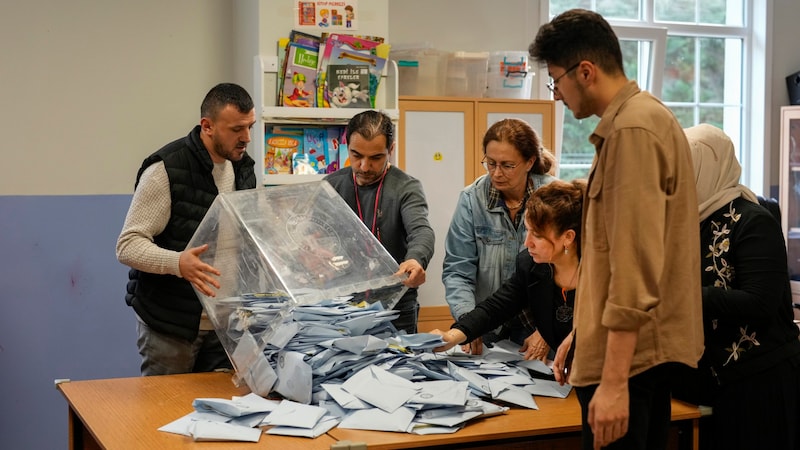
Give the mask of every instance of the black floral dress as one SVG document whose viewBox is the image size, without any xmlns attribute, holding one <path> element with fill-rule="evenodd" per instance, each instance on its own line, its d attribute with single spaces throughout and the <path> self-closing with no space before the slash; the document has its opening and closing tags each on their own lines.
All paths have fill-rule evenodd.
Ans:
<svg viewBox="0 0 800 450">
<path fill-rule="evenodd" d="M 742 198 L 737 198 L 715 212 L 700 224 L 705 350 L 697 371 L 696 402 L 713 407 L 713 413 L 700 432 L 706 448 L 800 448 L 800 343 L 797 326 L 793 322 L 786 250 L 780 225 L 768 211 L 759 205 Z"/>
</svg>

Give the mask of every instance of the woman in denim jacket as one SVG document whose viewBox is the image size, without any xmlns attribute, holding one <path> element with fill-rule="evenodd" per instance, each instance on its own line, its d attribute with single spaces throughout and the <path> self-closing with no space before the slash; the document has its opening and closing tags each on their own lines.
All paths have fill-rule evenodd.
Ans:
<svg viewBox="0 0 800 450">
<path fill-rule="evenodd" d="M 483 140 L 483 164 L 487 172 L 461 191 L 446 239 L 442 278 L 446 292 L 446 300 L 453 316 L 456 320 L 472 310 L 514 274 L 516 257 L 525 246 L 524 206 L 532 192 L 555 179 L 549 172 L 555 163 L 551 153 L 542 147 L 537 133 L 525 122 L 519 119 L 508 118 L 493 124 L 487 131 Z M 542 349 L 534 355 L 538 358 L 545 358 L 549 349 L 522 312 L 503 326 L 483 336 L 487 344 L 507 338 L 523 346 L 523 351 L 532 348 Z M 479 355 L 482 349 L 482 339 L 477 339 L 464 346 L 465 350 Z"/>
</svg>

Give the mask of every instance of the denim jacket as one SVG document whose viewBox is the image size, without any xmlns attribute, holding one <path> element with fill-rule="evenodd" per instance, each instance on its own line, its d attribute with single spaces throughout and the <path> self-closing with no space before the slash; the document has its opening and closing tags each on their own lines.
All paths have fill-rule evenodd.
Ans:
<svg viewBox="0 0 800 450">
<path fill-rule="evenodd" d="M 499 205 L 489 209 L 487 200 L 491 182 L 489 175 L 483 175 L 462 190 L 446 237 L 442 279 L 445 289 L 446 300 L 455 319 L 473 310 L 476 304 L 482 301 L 499 288 L 503 282 L 514 274 L 516 257 L 524 247 L 526 232 L 523 220 L 519 221 L 519 225 L 514 229 L 511 219 L 503 206 Z M 529 187 L 537 188 L 556 179 L 549 175 L 531 174 Z"/>
</svg>

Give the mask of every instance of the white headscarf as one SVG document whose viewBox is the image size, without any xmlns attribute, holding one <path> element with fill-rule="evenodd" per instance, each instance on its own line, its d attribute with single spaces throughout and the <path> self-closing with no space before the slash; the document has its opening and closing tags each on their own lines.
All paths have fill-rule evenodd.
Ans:
<svg viewBox="0 0 800 450">
<path fill-rule="evenodd" d="M 736 158 L 736 153 L 732 141 L 721 129 L 708 124 L 700 124 L 684 130 L 690 145 L 693 160 L 699 207 L 700 222 L 704 220 L 717 210 L 739 196 L 758 204 L 757 196 L 747 187 L 739 183 L 742 168 Z"/>
</svg>

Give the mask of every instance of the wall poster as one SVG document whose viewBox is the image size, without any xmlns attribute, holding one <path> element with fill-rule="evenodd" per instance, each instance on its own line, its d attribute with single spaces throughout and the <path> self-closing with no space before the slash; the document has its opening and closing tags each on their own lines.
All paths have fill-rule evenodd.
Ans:
<svg viewBox="0 0 800 450">
<path fill-rule="evenodd" d="M 321 32 L 333 30 L 358 30 L 358 17 L 359 13 L 358 4 L 358 0 L 347 0 L 343 1 L 331 0 L 305 1 L 297 0 L 293 0 L 295 4 L 295 29 L 316 29 Z"/>
</svg>

